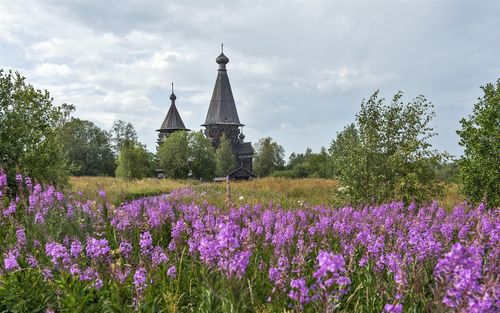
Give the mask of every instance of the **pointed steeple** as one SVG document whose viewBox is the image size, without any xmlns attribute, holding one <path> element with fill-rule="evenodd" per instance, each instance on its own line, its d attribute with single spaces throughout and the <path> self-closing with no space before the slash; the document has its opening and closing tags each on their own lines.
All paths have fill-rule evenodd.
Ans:
<svg viewBox="0 0 500 313">
<path fill-rule="evenodd" d="M 173 86 L 172 82 L 172 92 L 170 96 L 171 104 L 167 114 L 161 126 L 157 131 L 164 133 L 171 132 L 177 130 L 187 130 L 184 124 L 176 107 L 175 103 L 176 97 L 174 93 Z"/>
<path fill-rule="evenodd" d="M 219 66 L 218 73 L 205 123 L 201 126 L 224 124 L 229 124 L 241 126 L 238 115 L 228 76 L 227 74 L 226 65 L 230 60 L 223 54 L 223 45 L 221 45 L 221 54 L 216 58 L 216 62 Z"/>
</svg>

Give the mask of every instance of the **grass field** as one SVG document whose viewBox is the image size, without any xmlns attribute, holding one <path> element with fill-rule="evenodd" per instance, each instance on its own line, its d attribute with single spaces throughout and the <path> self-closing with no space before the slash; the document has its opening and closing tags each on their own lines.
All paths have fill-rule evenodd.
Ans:
<svg viewBox="0 0 500 313">
<path fill-rule="evenodd" d="M 158 179 L 150 178 L 141 180 L 129 181 L 120 178 L 110 177 L 72 177 L 70 180 L 71 191 L 76 192 L 80 192 L 88 196 L 97 195 L 100 190 L 106 190 L 108 200 L 114 204 L 117 205 L 123 202 L 147 196 L 157 195 L 170 192 L 174 189 L 181 188 L 190 184 L 186 181 L 178 181 L 166 179 Z"/>
<path fill-rule="evenodd" d="M 334 190 L 340 186 L 337 181 L 329 179 L 292 179 L 267 177 L 248 181 L 231 181 L 230 186 L 230 199 L 233 204 L 241 204 L 248 203 L 253 204 L 270 202 L 287 207 L 301 207 L 305 205 L 333 205 L 339 202 L 334 197 Z M 108 199 L 116 205 L 126 201 L 143 197 L 168 193 L 175 189 L 191 186 L 198 194 L 204 194 L 203 200 L 220 206 L 226 204 L 227 198 L 227 186 L 226 182 L 219 183 L 203 182 L 192 180 L 177 180 L 148 178 L 143 180 L 129 181 L 112 177 L 72 177 L 70 181 L 72 191 L 92 195 L 97 195 L 99 190 L 106 190 Z M 456 184 L 448 184 L 442 197 L 437 198 L 440 204 L 447 208 L 451 208 L 455 205 L 464 201 L 464 198 L 460 195 Z"/>
</svg>

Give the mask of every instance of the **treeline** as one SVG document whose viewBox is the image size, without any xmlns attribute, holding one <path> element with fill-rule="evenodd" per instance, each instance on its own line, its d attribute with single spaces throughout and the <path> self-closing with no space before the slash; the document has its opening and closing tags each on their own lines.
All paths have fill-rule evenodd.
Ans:
<svg viewBox="0 0 500 313">
<path fill-rule="evenodd" d="M 296 178 L 314 177 L 339 179 L 341 187 L 333 193 L 335 197 L 349 203 L 377 203 L 394 199 L 409 201 L 427 201 L 442 192 L 442 181 L 457 181 L 463 194 L 472 202 L 484 201 L 493 206 L 500 206 L 500 79 L 483 87 L 483 95 L 474 106 L 473 114 L 462 119 L 459 134 L 464 153 L 460 159 L 454 161 L 448 154 L 433 150 L 428 140 L 437 135 L 430 124 L 435 115 L 432 104 L 422 95 L 408 102 L 403 101 L 401 91 L 388 101 L 379 97 L 378 91 L 361 103 L 361 108 L 354 121 L 337 134 L 328 147 L 314 154 L 309 148 L 303 153 L 291 153 L 288 162 L 284 162 L 284 148 L 269 137 L 260 139 L 255 145 L 254 171 L 258 177 L 273 176 Z M 219 150 L 214 150 L 209 140 L 200 132 L 177 132 L 171 135 L 158 147 L 156 155 L 150 152 L 139 141 L 133 124 L 118 120 L 109 131 L 103 130 L 91 122 L 72 117 L 74 107 L 70 105 L 55 106 L 48 92 L 36 89 L 17 73 L 0 71 L 0 168 L 8 173 L 11 182 L 19 172 L 41 181 L 59 185 L 67 184 L 69 175 L 116 176 L 131 179 L 154 177 L 160 172 L 166 177 L 203 179 L 208 180 L 216 176 L 224 176 L 237 167 L 229 141 L 223 137 Z"/>
</svg>

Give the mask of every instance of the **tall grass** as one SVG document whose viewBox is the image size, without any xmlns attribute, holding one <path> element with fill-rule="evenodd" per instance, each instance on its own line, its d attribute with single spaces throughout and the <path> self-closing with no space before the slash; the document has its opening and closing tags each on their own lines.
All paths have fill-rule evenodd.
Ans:
<svg viewBox="0 0 500 313">
<path fill-rule="evenodd" d="M 267 204 L 271 202 L 286 207 L 298 208 L 308 205 L 343 205 L 335 196 L 334 191 L 341 186 L 338 181 L 329 179 L 295 179 L 269 177 L 245 181 L 231 181 L 230 186 L 231 203 L 236 204 L 248 203 L 253 204 L 263 203 Z M 107 177 L 72 177 L 70 180 L 72 192 L 82 192 L 87 195 L 97 195 L 99 190 L 106 190 L 108 199 L 115 205 L 141 197 L 164 194 L 181 187 L 192 186 L 205 201 L 221 206 L 227 203 L 227 187 L 226 183 L 201 182 L 193 180 L 148 179 L 128 181 L 119 178 Z M 456 184 L 446 184 L 443 196 L 436 198 L 443 207 L 449 209 L 458 203 L 464 202 L 464 198 L 460 195 Z"/>
<path fill-rule="evenodd" d="M 130 181 L 114 177 L 72 177 L 70 180 L 70 188 L 72 192 L 82 193 L 88 196 L 97 195 L 100 190 L 105 190 L 109 201 L 116 205 L 128 201 L 143 197 L 163 194 L 171 192 L 172 190 L 186 186 L 190 184 L 188 181 L 182 181 L 166 179 L 161 179 L 149 178 L 141 180 L 136 180 Z"/>
</svg>

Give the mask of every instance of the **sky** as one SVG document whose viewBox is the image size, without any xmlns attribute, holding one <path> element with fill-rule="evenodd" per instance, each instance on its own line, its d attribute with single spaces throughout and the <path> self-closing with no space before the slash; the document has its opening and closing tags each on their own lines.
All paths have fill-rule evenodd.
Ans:
<svg viewBox="0 0 500 313">
<path fill-rule="evenodd" d="M 285 148 L 286 157 L 293 152 L 304 152 L 308 146 L 318 152 L 321 146 L 328 147 L 338 132 L 354 120 L 362 101 L 377 90 L 389 101 L 398 90 L 403 91 L 406 103 L 421 94 L 434 104 L 436 115 L 431 124 L 439 135 L 431 139 L 434 148 L 457 156 L 462 153 L 456 130 L 460 128 L 459 120 L 469 115 L 482 92 L 480 86 L 500 79 L 500 1 L 188 1 L 123 1 L 101 0 L 46 1 L 0 0 L 0 69 L 19 71 L 36 88 L 48 90 L 57 105 L 68 102 L 76 106 L 75 116 L 90 121 L 109 131 L 114 120 L 120 119 L 134 124 L 141 142 L 154 152 L 156 148 L 157 132 L 169 108 L 170 83 L 174 81 L 177 106 L 187 128 L 198 131 L 205 120 L 218 68 L 215 59 L 220 53 L 220 43 L 224 42 L 224 53 L 230 60 L 227 68 L 240 119 L 247 140 L 255 143 L 262 137 L 271 137 Z"/>
</svg>

